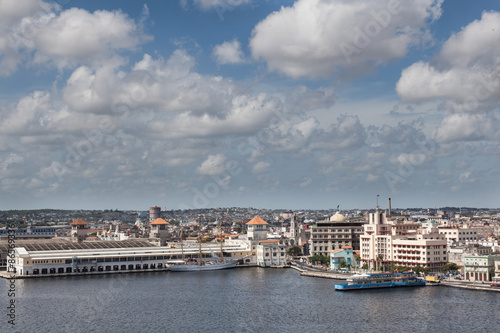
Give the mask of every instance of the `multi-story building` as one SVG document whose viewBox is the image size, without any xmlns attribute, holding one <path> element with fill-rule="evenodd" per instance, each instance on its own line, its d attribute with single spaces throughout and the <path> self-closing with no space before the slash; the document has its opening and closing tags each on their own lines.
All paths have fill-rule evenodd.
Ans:
<svg viewBox="0 0 500 333">
<path fill-rule="evenodd" d="M 463 267 L 465 262 L 465 256 L 470 255 L 480 255 L 478 256 L 490 255 L 492 252 L 492 248 L 483 246 L 476 244 L 468 244 L 470 245 L 455 246 L 451 246 L 453 247 L 448 246 L 448 261 L 454 263 L 460 267 Z"/>
<path fill-rule="evenodd" d="M 291 245 L 291 241 L 288 239 L 270 239 L 268 240 L 260 240 L 257 249 L 257 264 L 262 267 L 283 267 L 287 265 L 287 251 Z"/>
<path fill-rule="evenodd" d="M 495 261 L 500 260 L 500 255 L 490 255 L 486 256 L 472 255 L 465 255 L 464 274 L 464 279 L 471 281 L 492 281 L 495 274 Z"/>
<path fill-rule="evenodd" d="M 424 229 L 422 228 L 414 230 L 414 226 L 411 222 L 409 228 L 403 228 L 403 224 L 387 220 L 385 212 L 381 212 L 377 206 L 377 212 L 369 214 L 369 223 L 364 226 L 364 233 L 361 237 L 361 259 L 366 265 L 368 269 L 375 270 L 383 267 L 387 268 L 391 265 L 414 267 L 421 266 L 429 269 L 434 272 L 439 271 L 440 267 L 447 263 L 447 246 L 445 237 L 440 235 L 435 228 Z"/>
<path fill-rule="evenodd" d="M 470 242 L 477 241 L 478 237 L 477 230 L 471 229 L 467 227 L 459 226 L 441 226 L 443 227 L 438 227 L 439 233 L 444 235 L 447 240 L 448 244 L 465 244 L 466 242 Z"/>
<path fill-rule="evenodd" d="M 329 218 L 329 220 L 318 222 L 317 225 L 311 227 L 311 242 L 310 253 L 312 256 L 317 255 L 321 255 L 328 256 L 332 250 L 340 249 L 345 246 L 349 246 L 358 251 L 360 247 L 360 237 L 363 232 L 363 222 L 347 222 L 344 216 L 338 212 Z"/>
<path fill-rule="evenodd" d="M 165 246 L 171 235 L 170 228 L 169 229 L 170 224 L 161 218 L 157 218 L 157 219 L 150 223 L 150 235 L 149 235 L 152 242 L 156 243 L 157 246 Z"/>
<path fill-rule="evenodd" d="M 492 281 L 496 283 L 500 283 L 500 258 L 498 258 L 494 260 L 495 275 L 492 280 Z"/>
<path fill-rule="evenodd" d="M 393 265 L 402 266 L 415 267 L 419 266 L 427 268 L 434 272 L 439 271 L 441 267 L 447 263 L 447 248 L 446 239 L 437 233 L 437 230 L 430 231 L 421 228 L 415 236 L 394 236 L 392 240 L 392 257 L 391 261 Z"/>
</svg>

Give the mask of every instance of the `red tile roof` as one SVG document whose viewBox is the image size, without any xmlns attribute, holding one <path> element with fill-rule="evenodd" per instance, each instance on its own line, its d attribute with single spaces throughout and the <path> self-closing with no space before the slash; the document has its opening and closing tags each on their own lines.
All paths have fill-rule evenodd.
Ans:
<svg viewBox="0 0 500 333">
<path fill-rule="evenodd" d="M 79 218 L 77 219 L 70 224 L 73 225 L 88 225 L 86 224 L 88 223 L 83 220 Z"/>
<path fill-rule="evenodd" d="M 171 224 L 165 221 L 165 220 L 161 218 L 159 218 L 155 219 L 152 223 L 151 221 L 150 225 L 169 225 Z"/>
<path fill-rule="evenodd" d="M 258 217 L 254 217 L 253 219 L 246 223 L 246 225 L 268 225 L 268 223 L 264 221 L 264 220 L 257 216 Z"/>
</svg>

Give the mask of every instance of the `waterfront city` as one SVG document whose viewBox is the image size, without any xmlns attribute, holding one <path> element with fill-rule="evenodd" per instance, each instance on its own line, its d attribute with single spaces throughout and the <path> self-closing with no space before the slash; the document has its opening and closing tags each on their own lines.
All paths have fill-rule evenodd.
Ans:
<svg viewBox="0 0 500 333">
<path fill-rule="evenodd" d="M 500 189 L 498 161 L 500 147 L 500 0 L 445 0 L 175 0 L 171 1 L 75 0 L 0 0 L 0 284 L 1 332 L 382 332 L 496 332 L 500 292 Z"/>
</svg>

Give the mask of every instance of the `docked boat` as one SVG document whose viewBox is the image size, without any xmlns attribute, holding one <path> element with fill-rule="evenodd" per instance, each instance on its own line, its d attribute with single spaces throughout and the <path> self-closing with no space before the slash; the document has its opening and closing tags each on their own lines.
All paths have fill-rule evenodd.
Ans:
<svg viewBox="0 0 500 333">
<path fill-rule="evenodd" d="M 218 270 L 225 269 L 236 268 L 237 260 L 235 260 L 224 262 L 210 262 L 212 261 L 204 262 L 201 266 L 197 263 L 190 263 L 186 261 L 180 260 L 173 260 L 167 262 L 168 270 L 173 271 L 181 272 L 186 271 L 205 271 Z"/>
<path fill-rule="evenodd" d="M 182 240 L 182 228 L 181 231 L 181 242 L 182 260 L 171 260 L 166 262 L 166 265 L 170 271 L 182 272 L 195 271 L 209 271 L 236 268 L 238 260 L 233 260 L 225 261 L 224 256 L 222 244 L 222 230 L 220 241 L 221 244 L 220 249 L 220 260 L 214 261 L 213 260 L 207 261 L 203 261 L 202 257 L 201 240 L 201 222 L 199 225 L 198 243 L 199 245 L 199 254 L 198 261 L 190 261 L 184 259 L 184 252 Z"/>
<path fill-rule="evenodd" d="M 347 283 L 343 284 L 335 284 L 335 290 L 341 291 L 354 290 L 381 288 L 403 287 L 420 286 L 425 286 L 426 282 L 422 279 L 417 277 L 414 272 L 396 272 L 392 273 L 370 273 L 355 275 L 347 279 Z"/>
</svg>

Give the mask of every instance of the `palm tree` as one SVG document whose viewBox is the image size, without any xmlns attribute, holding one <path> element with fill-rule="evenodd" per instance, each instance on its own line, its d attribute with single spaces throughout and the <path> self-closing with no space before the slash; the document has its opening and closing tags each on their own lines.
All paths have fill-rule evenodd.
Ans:
<svg viewBox="0 0 500 333">
<path fill-rule="evenodd" d="M 377 266 L 377 270 L 381 269 L 380 268 L 380 263 L 384 258 L 385 257 L 381 254 L 378 254 L 376 258 L 378 268 Z"/>
</svg>

